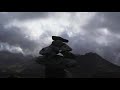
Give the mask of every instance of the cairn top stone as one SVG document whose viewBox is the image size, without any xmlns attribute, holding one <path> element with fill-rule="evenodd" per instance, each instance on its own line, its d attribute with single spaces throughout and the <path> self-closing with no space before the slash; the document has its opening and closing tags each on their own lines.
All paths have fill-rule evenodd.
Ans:
<svg viewBox="0 0 120 90">
<path fill-rule="evenodd" d="M 60 40 L 60 41 L 68 43 L 69 41 L 68 40 L 58 36 L 52 36 L 52 39 L 56 41 L 56 40 Z"/>
</svg>

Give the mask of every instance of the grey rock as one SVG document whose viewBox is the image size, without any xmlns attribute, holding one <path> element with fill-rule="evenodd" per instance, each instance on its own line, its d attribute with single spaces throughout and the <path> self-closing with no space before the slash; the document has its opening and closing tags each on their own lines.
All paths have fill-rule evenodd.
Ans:
<svg viewBox="0 0 120 90">
<path fill-rule="evenodd" d="M 46 47 L 41 50 L 40 50 L 39 54 L 47 56 L 53 56 L 59 53 L 59 48 L 58 48 L 54 46 L 50 45 L 51 46 Z"/>
<path fill-rule="evenodd" d="M 52 67 L 61 68 L 65 69 L 74 67 L 78 64 L 77 63 L 74 59 L 70 59 L 62 57 L 62 56 L 57 55 L 51 58 L 48 58 L 44 56 L 41 56 L 36 59 L 36 62 L 43 65 Z"/>
<path fill-rule="evenodd" d="M 52 39 L 55 40 L 60 40 L 60 41 L 68 43 L 69 41 L 68 40 L 58 36 L 52 36 Z"/>
<path fill-rule="evenodd" d="M 65 51 L 72 51 L 72 48 L 70 47 L 66 44 L 65 44 L 59 49 L 64 52 Z"/>
<path fill-rule="evenodd" d="M 60 40 L 56 40 L 54 41 L 53 41 L 51 45 L 54 46 L 59 47 L 59 48 L 63 46 L 65 44 Z"/>
</svg>

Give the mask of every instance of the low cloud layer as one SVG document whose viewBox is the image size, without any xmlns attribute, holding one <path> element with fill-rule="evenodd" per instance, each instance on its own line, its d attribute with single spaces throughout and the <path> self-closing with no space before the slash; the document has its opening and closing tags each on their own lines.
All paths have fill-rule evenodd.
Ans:
<svg viewBox="0 0 120 90">
<path fill-rule="evenodd" d="M 24 54 L 28 54 L 37 55 L 40 49 L 50 44 L 52 40 L 51 37 L 53 35 L 59 35 L 67 39 L 71 42 L 67 43 L 73 48 L 73 52 L 77 54 L 83 54 L 89 52 L 95 52 L 112 62 L 118 64 L 120 64 L 120 47 L 119 49 L 120 43 L 119 44 L 120 38 L 120 27 L 119 22 L 120 13 L 118 12 L 3 12 L 1 13 L 0 14 L 0 46 L 1 44 L 0 50 L 7 50 L 16 52 L 23 52 Z M 14 48 L 18 47 L 19 49 L 15 51 Z M 5 47 L 7 47 L 8 45 L 9 49 Z M 11 49 L 9 48 L 13 48 L 13 50 Z"/>
</svg>

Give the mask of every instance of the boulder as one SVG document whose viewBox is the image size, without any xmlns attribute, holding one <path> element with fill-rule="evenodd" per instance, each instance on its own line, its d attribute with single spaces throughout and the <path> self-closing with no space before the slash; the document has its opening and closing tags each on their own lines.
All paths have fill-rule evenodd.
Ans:
<svg viewBox="0 0 120 90">
<path fill-rule="evenodd" d="M 75 59 L 75 55 L 73 53 L 66 51 L 62 51 L 61 54 L 66 58 Z"/>
<path fill-rule="evenodd" d="M 53 41 L 51 45 L 54 46 L 55 46 L 59 48 L 65 44 L 60 40 L 56 40 L 54 41 Z"/>
<path fill-rule="evenodd" d="M 52 36 L 52 39 L 56 41 L 56 40 L 60 40 L 60 41 L 68 43 L 69 41 L 68 40 L 58 36 Z"/>
<path fill-rule="evenodd" d="M 55 56 L 51 58 L 50 58 L 43 56 L 39 56 L 36 60 L 36 62 L 43 65 L 51 67 L 60 68 L 61 68 L 65 69 L 74 67 L 78 64 L 77 63 L 74 59 L 63 58 L 65 57 L 57 55 Z"/>
<path fill-rule="evenodd" d="M 51 45 L 47 47 L 46 47 L 41 50 L 40 50 L 39 54 L 47 56 L 53 56 L 59 53 L 59 48 L 56 47 L 52 45 Z"/>
<path fill-rule="evenodd" d="M 64 52 L 72 51 L 72 48 L 70 47 L 66 44 L 65 44 L 61 46 L 60 49 L 63 53 Z"/>
</svg>

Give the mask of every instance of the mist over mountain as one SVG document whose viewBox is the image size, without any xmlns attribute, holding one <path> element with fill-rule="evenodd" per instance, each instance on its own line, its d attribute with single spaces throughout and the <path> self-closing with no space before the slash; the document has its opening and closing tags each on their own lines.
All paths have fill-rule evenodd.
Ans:
<svg viewBox="0 0 120 90">
<path fill-rule="evenodd" d="M 8 51 L 0 51 L 0 64 L 3 65 L 8 65 L 15 64 L 23 62 L 25 62 L 25 61 L 30 59 L 33 58 L 33 57 L 29 55 L 30 56 L 25 56 L 21 53 L 12 53 Z"/>
</svg>

